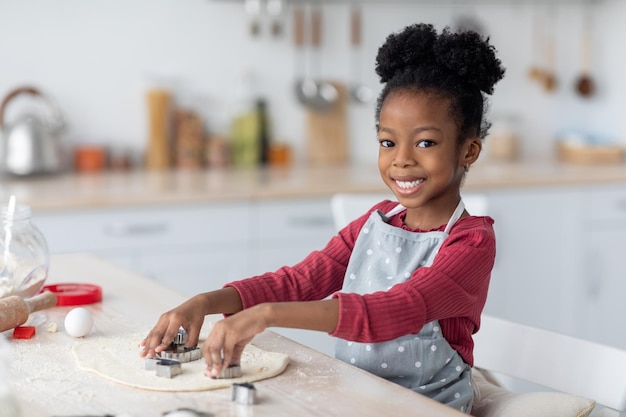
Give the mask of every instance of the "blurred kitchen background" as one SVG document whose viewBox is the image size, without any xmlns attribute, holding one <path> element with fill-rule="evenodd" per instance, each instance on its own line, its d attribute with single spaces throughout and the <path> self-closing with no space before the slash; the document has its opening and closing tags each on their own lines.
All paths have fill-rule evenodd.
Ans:
<svg viewBox="0 0 626 417">
<path fill-rule="evenodd" d="M 306 160 L 307 111 L 295 94 L 295 82 L 305 74 L 346 85 L 362 81 L 376 96 L 381 88 L 374 71 L 376 51 L 388 34 L 416 22 L 431 22 L 438 28 L 478 27 L 492 39 L 507 70 L 505 78 L 497 87 L 489 110 L 496 129 L 512 130 L 519 139 L 519 157 L 553 157 L 555 137 L 563 137 L 626 144 L 626 119 L 622 113 L 626 107 L 626 57 L 622 52 L 626 31 L 621 19 L 626 11 L 626 3 L 616 0 L 600 0 L 372 1 L 362 1 L 182 0 L 81 1 L 71 0 L 0 0 L 0 95 L 4 97 L 15 88 L 24 85 L 33 86 L 56 100 L 68 124 L 62 139 L 67 146 L 88 145 L 106 146 L 110 151 L 130 155 L 134 164 L 140 163 L 149 144 L 150 126 L 147 93 L 156 88 L 171 92 L 171 103 L 197 114 L 208 136 L 230 134 L 231 124 L 248 80 L 248 93 L 265 100 L 273 143 L 287 145 L 294 161 Z M 349 100 L 345 110 L 348 159 L 352 162 L 374 162 L 377 154 L 373 118 L 375 99 L 364 104 Z M 321 12 L 321 40 L 319 48 L 294 46 L 294 9 L 304 8 L 306 25 L 313 10 Z M 354 7 L 361 8 L 361 44 L 357 49 L 350 44 L 350 19 Z M 7 105 L 4 120 L 8 124 L 33 97 L 23 96 Z M 577 84 L 584 72 L 590 75 L 595 89 L 589 97 L 580 94 Z M 551 72 L 555 83 L 552 89 L 529 75 L 536 68 Z"/>
</svg>

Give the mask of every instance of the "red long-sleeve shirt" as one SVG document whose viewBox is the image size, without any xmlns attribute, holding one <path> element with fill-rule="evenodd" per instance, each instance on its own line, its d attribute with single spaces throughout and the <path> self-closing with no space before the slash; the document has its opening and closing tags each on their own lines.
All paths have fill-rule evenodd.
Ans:
<svg viewBox="0 0 626 417">
<path fill-rule="evenodd" d="M 285 266 L 274 272 L 227 284 L 237 290 L 245 308 L 265 302 L 321 300 L 330 295 L 339 300 L 339 320 L 332 336 L 359 342 L 383 342 L 408 334 L 417 334 L 424 324 L 438 319 L 444 336 L 469 365 L 473 365 L 473 345 L 472 334 L 478 330 L 481 313 L 486 301 L 490 276 L 495 256 L 495 235 L 493 229 L 493 218 L 473 216 L 460 219 L 452 228 L 448 237 L 442 245 L 431 267 L 419 267 L 405 283 L 394 285 L 391 289 L 364 295 L 340 292 L 347 266 L 359 232 L 373 210 L 390 211 L 398 203 L 385 201 L 374 206 L 370 211 L 354 221 L 332 238 L 324 249 L 312 252 L 301 262 L 293 266 Z M 390 225 L 406 228 L 403 224 L 404 212 L 390 218 Z M 437 231 L 445 229 L 443 224 Z"/>
</svg>

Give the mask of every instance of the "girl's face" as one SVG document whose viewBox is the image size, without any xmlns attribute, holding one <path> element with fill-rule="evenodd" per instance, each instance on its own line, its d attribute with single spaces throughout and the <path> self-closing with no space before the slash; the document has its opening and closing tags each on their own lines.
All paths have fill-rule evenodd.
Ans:
<svg viewBox="0 0 626 417">
<path fill-rule="evenodd" d="M 477 159 L 481 149 L 481 142 L 479 138 L 467 138 L 460 146 L 457 139 L 459 134 L 457 125 L 451 116 L 450 107 L 450 100 L 425 92 L 415 92 L 399 91 L 390 93 L 385 99 L 380 112 L 378 136 L 380 145 L 378 163 L 382 179 L 395 195 L 399 202 L 408 209 L 405 222 L 409 227 L 425 229 L 430 229 L 446 223 L 460 200 L 460 187 L 466 168 Z"/>
</svg>

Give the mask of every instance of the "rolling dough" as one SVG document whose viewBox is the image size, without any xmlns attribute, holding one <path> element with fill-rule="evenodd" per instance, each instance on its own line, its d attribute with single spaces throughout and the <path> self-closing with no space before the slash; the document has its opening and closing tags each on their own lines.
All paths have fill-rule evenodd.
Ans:
<svg viewBox="0 0 626 417">
<path fill-rule="evenodd" d="M 268 352 L 250 344 L 245 347 L 241 360 L 242 377 L 229 379 L 213 379 L 204 375 L 204 360 L 202 359 L 182 364 L 182 374 L 178 375 L 173 378 L 157 377 L 155 371 L 145 370 L 145 359 L 139 356 L 139 342 L 146 334 L 135 334 L 122 337 L 103 337 L 79 343 L 73 346 L 73 353 L 77 360 L 79 368 L 99 375 L 115 382 L 136 388 L 157 391 L 203 391 L 228 387 L 234 383 L 251 382 L 273 377 L 283 372 L 288 363 L 288 356 L 282 353 Z"/>
</svg>

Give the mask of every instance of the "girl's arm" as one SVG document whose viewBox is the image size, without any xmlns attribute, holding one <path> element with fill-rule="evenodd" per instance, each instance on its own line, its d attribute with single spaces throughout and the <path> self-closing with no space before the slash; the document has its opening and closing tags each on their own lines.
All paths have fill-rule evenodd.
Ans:
<svg viewBox="0 0 626 417">
<path fill-rule="evenodd" d="M 226 318 L 216 323 L 204 344 L 202 349 L 207 369 L 207 374 L 212 377 L 218 376 L 222 369 L 233 363 L 238 364 L 245 345 L 257 334 L 269 327 L 282 327 L 321 331 L 332 333 L 337 325 L 339 314 L 339 302 L 335 299 L 315 301 L 299 302 L 262 303 Z"/>
</svg>

